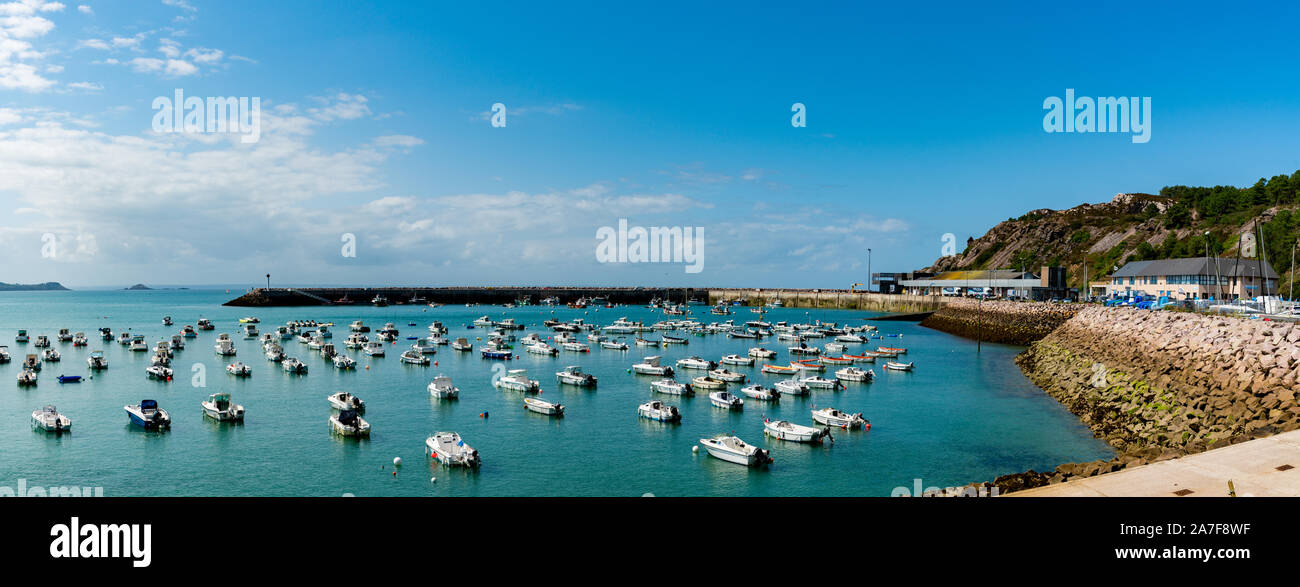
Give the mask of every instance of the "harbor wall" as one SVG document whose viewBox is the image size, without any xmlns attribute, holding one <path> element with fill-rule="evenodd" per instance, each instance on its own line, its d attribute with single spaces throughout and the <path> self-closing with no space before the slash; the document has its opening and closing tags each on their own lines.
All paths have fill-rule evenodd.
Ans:
<svg viewBox="0 0 1300 587">
<path fill-rule="evenodd" d="M 763 306 L 779 299 L 785 307 L 827 309 L 851 309 L 871 311 L 916 313 L 933 312 L 954 300 L 938 296 L 925 296 L 860 292 L 848 290 L 715 288 L 708 290 L 708 302 L 712 305 L 725 302 L 745 301 L 749 306 Z"/>
<path fill-rule="evenodd" d="M 1015 359 L 1028 378 L 1072 412 L 1118 453 L 1112 460 L 1064 464 L 1049 472 L 1030 471 L 1001 477 L 973 488 L 997 487 L 1003 493 L 1067 481 L 1200 452 L 1300 428 L 1300 409 L 1295 392 L 1300 374 L 1300 325 L 1288 322 L 1254 320 L 1172 311 L 1156 311 L 1088 306 Z"/>
<path fill-rule="evenodd" d="M 920 323 L 924 326 L 971 339 L 1004 344 L 1025 345 L 1044 338 L 1073 317 L 1083 308 L 1080 304 L 1071 304 L 1040 302 L 982 301 L 966 298 L 949 298 L 949 302 Z"/>
</svg>

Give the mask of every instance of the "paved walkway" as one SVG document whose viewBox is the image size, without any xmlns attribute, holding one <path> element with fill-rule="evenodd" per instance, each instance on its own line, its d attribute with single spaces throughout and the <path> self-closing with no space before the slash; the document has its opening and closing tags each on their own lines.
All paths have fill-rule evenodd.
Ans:
<svg viewBox="0 0 1300 587">
<path fill-rule="evenodd" d="M 1007 497 L 1222 497 L 1228 495 L 1228 481 L 1232 480 L 1238 497 L 1259 496 L 1300 497 L 1300 430 L 1298 430 L 1201 453 L 1127 469 L 1116 472 L 1008 494 Z"/>
</svg>

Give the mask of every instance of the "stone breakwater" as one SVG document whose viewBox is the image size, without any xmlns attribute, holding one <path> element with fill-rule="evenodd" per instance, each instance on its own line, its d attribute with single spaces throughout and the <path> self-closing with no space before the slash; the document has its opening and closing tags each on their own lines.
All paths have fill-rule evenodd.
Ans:
<svg viewBox="0 0 1300 587">
<path fill-rule="evenodd" d="M 1005 344 L 1026 345 L 1044 338 L 1073 317 L 1083 308 L 1078 304 L 1071 304 L 1036 302 L 979 301 L 965 298 L 951 298 L 950 302 L 922 321 L 921 325 L 967 338 Z"/>
<path fill-rule="evenodd" d="M 1149 311 L 1088 306 L 1015 359 L 1030 380 L 1064 405 L 1118 452 L 1112 460 L 1063 464 L 1050 472 L 1031 471 L 1004 476 L 977 487 L 995 486 L 1004 493 L 1120 470 L 1127 467 L 1165 460 L 1300 428 L 1300 406 L 1296 399 L 1297 381 L 1300 377 L 1300 324 L 1221 317 L 1170 311 Z M 961 487 L 948 490 L 960 494 Z"/>
</svg>

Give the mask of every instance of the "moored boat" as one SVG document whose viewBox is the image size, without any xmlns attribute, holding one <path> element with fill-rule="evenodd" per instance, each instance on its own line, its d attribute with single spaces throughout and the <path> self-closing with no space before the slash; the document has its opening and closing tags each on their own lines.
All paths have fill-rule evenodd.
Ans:
<svg viewBox="0 0 1300 587">
<path fill-rule="evenodd" d="M 704 389 L 722 390 L 727 388 L 727 383 L 724 381 L 706 375 L 697 377 L 692 380 L 692 385 L 697 388 Z"/>
<path fill-rule="evenodd" d="M 641 363 L 635 364 L 631 367 L 634 373 L 641 374 L 664 376 L 673 376 L 673 371 L 672 367 L 660 365 L 661 356 L 649 356 L 643 358 Z"/>
<path fill-rule="evenodd" d="M 893 361 L 887 361 L 883 366 L 884 369 L 900 371 L 912 371 L 914 368 L 914 362 L 904 363 Z"/>
<path fill-rule="evenodd" d="M 836 371 L 836 378 L 842 380 L 862 382 L 871 382 L 874 378 L 874 371 L 870 370 L 864 370 L 854 367 L 848 367 Z"/>
<path fill-rule="evenodd" d="M 777 352 L 761 347 L 754 347 L 749 349 L 748 353 L 749 357 L 768 359 L 777 357 Z"/>
<path fill-rule="evenodd" d="M 729 370 L 724 368 L 709 370 L 708 374 L 710 377 L 731 383 L 744 383 L 746 379 L 746 375 L 741 373 Z"/>
<path fill-rule="evenodd" d="M 746 357 L 735 354 L 730 354 L 721 358 L 720 362 L 721 364 L 744 365 L 752 366 L 755 362 L 754 357 Z"/>
<path fill-rule="evenodd" d="M 529 393 L 536 393 L 540 392 L 540 381 L 528 379 L 526 369 L 515 369 L 508 371 L 506 375 L 500 377 L 494 380 L 494 385 L 500 388 L 504 389 Z"/>
<path fill-rule="evenodd" d="M 365 403 L 358 397 L 348 392 L 335 392 L 326 398 L 331 407 L 338 410 L 353 410 L 359 413 L 365 413 Z"/>
<path fill-rule="evenodd" d="M 741 393 L 753 399 L 765 401 L 779 401 L 780 393 L 778 390 L 764 387 L 758 383 L 741 388 Z"/>
<path fill-rule="evenodd" d="M 739 410 L 743 409 L 743 399 L 728 392 L 724 391 L 716 391 L 709 394 L 710 401 L 714 406 L 731 410 Z"/>
<path fill-rule="evenodd" d="M 354 410 L 341 410 L 338 415 L 331 415 L 328 420 L 334 433 L 344 436 L 367 437 L 370 435 L 370 424 L 366 421 Z"/>
<path fill-rule="evenodd" d="M 108 362 L 102 350 L 96 350 L 91 352 L 91 353 L 87 360 L 89 368 L 93 370 L 100 370 L 108 368 Z"/>
<path fill-rule="evenodd" d="M 220 422 L 243 422 L 245 410 L 243 406 L 232 402 L 229 393 L 212 393 L 201 405 L 204 415 Z"/>
<path fill-rule="evenodd" d="M 153 430 L 170 428 L 171 419 L 167 411 L 159 407 L 156 400 L 146 399 L 135 405 L 123 406 L 132 423 L 143 428 Z"/>
<path fill-rule="evenodd" d="M 843 384 L 837 380 L 839 379 L 830 379 L 817 376 L 810 376 L 800 380 L 802 383 L 810 388 L 821 389 L 839 389 Z"/>
<path fill-rule="evenodd" d="M 664 378 L 651 383 L 651 389 L 657 392 L 672 395 L 683 395 L 688 396 L 693 395 L 693 389 L 690 384 L 679 382 L 673 379 Z"/>
<path fill-rule="evenodd" d="M 428 391 L 432 397 L 443 399 L 453 399 L 458 397 L 460 390 L 452 384 L 452 379 L 448 376 L 439 374 L 427 387 Z"/>
<path fill-rule="evenodd" d="M 804 396 L 809 395 L 810 391 L 807 385 L 796 379 L 789 379 L 780 381 L 774 384 L 774 388 L 783 395 L 789 395 Z"/>
<path fill-rule="evenodd" d="M 564 414 L 564 406 L 560 404 L 549 402 L 536 397 L 525 397 L 523 401 L 527 409 L 533 412 L 549 416 L 562 417 Z"/>
<path fill-rule="evenodd" d="M 829 437 L 829 430 L 825 428 L 818 428 L 806 426 L 783 420 L 764 420 L 764 435 L 782 440 L 803 443 L 820 443 L 824 438 Z"/>
<path fill-rule="evenodd" d="M 568 366 L 562 371 L 556 373 L 557 380 L 561 383 L 578 386 L 595 386 L 597 383 L 597 378 L 593 375 L 583 372 L 581 366 Z"/>
<path fill-rule="evenodd" d="M 297 358 L 291 357 L 286 357 L 281 362 L 282 369 L 286 372 L 296 374 L 306 374 L 308 371 L 308 366 Z"/>
<path fill-rule="evenodd" d="M 454 467 L 459 466 L 474 468 L 482 464 L 478 451 L 465 443 L 457 432 L 438 432 L 426 438 L 426 448 L 431 458 L 436 458 L 442 465 Z"/>
<path fill-rule="evenodd" d="M 814 421 L 821 424 L 843 428 L 852 429 L 862 427 L 870 430 L 870 422 L 864 418 L 861 413 L 851 414 L 846 413 L 831 407 L 818 410 L 812 410 L 811 414 Z"/>
<path fill-rule="evenodd" d="M 47 405 L 40 409 L 32 412 L 32 420 L 34 425 L 38 428 L 46 431 L 59 433 L 71 430 L 72 424 L 70 418 L 58 412 L 57 408 L 53 405 Z"/>
<path fill-rule="evenodd" d="M 652 400 L 639 406 L 637 411 L 639 416 L 648 419 L 663 422 L 681 422 L 681 414 L 677 407 L 665 404 L 657 400 Z"/>
<path fill-rule="evenodd" d="M 251 367 L 241 362 L 237 362 L 227 365 L 226 369 L 229 374 L 241 377 L 251 376 Z"/>
<path fill-rule="evenodd" d="M 697 356 L 693 356 L 677 360 L 675 365 L 680 369 L 707 370 L 715 369 L 718 365 L 714 362 Z"/>
<path fill-rule="evenodd" d="M 774 365 L 770 364 L 766 364 L 761 368 L 761 372 L 771 374 L 794 374 L 798 373 L 800 369 L 798 367 Z"/>
<path fill-rule="evenodd" d="M 700 439 L 700 443 L 706 450 L 710 456 L 729 462 L 749 466 L 760 466 L 770 464 L 772 460 L 767 451 L 758 447 L 747 444 L 737 436 L 722 435 L 714 438 Z"/>
</svg>

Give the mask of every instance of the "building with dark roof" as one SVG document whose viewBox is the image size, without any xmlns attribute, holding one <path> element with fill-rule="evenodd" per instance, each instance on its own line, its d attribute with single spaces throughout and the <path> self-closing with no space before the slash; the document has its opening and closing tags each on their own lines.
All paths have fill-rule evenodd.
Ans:
<svg viewBox="0 0 1300 587">
<path fill-rule="evenodd" d="M 1113 274 L 1107 286 L 1107 293 L 1112 296 L 1127 297 L 1131 295 L 1166 296 L 1175 299 L 1235 299 L 1277 294 L 1278 275 L 1267 262 L 1257 259 L 1199 257 L 1129 262 Z"/>
</svg>

